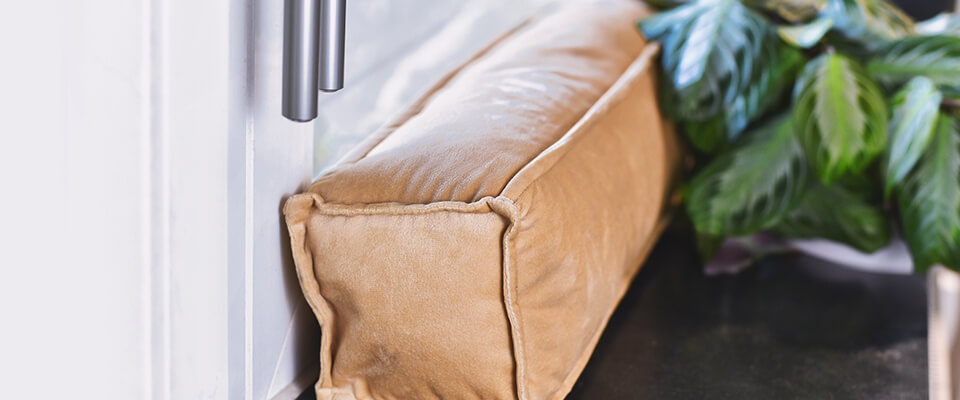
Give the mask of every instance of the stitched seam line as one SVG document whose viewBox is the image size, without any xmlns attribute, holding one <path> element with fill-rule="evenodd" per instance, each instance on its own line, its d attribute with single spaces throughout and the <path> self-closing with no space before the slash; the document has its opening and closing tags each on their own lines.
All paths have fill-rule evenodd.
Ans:
<svg viewBox="0 0 960 400">
<path fill-rule="evenodd" d="M 321 332 L 321 339 L 319 359 L 320 365 L 320 377 L 314 388 L 328 387 L 332 385 L 332 356 L 331 352 L 333 323 L 332 312 L 328 302 L 320 295 L 319 282 L 314 274 L 311 250 L 306 246 L 307 236 L 306 228 L 303 220 L 291 225 L 288 220 L 288 232 L 291 238 L 291 242 L 299 244 L 293 249 L 295 264 L 298 280 L 309 306 L 317 317 Z M 300 263 L 303 259 L 306 263 Z"/>
<path fill-rule="evenodd" d="M 313 200 L 312 210 L 320 215 L 335 216 L 398 215 L 416 215 L 450 211 L 461 213 L 484 213 L 491 212 L 490 203 L 495 199 L 491 197 L 485 197 L 473 202 L 448 201 L 420 204 L 381 203 L 365 204 L 346 204 L 326 203 L 317 193 L 302 193 L 292 197 L 310 196 Z"/>
<path fill-rule="evenodd" d="M 522 335 L 519 326 L 519 311 L 513 296 L 513 277 L 509 267 L 514 264 L 508 259 L 512 246 L 508 245 L 516 231 L 518 209 L 510 199 L 486 197 L 471 203 L 451 201 L 422 204 L 381 203 L 370 205 L 362 204 L 354 205 L 332 204 L 325 203 L 321 196 L 315 193 L 302 193 L 291 197 L 288 202 L 296 198 L 311 199 L 310 210 L 305 216 L 299 216 L 297 222 L 292 224 L 288 221 L 291 240 L 303 245 L 295 250 L 295 262 L 299 278 L 309 304 L 320 321 L 321 329 L 321 377 L 315 386 L 315 390 L 333 388 L 332 373 L 332 334 L 323 334 L 328 330 L 333 331 L 332 309 L 320 293 L 319 282 L 313 271 L 314 265 L 306 240 L 305 220 L 314 213 L 326 216 L 359 216 L 386 215 L 390 216 L 419 215 L 443 212 L 453 212 L 467 214 L 495 213 L 508 220 L 510 224 L 502 239 L 502 247 L 504 254 L 502 265 L 504 308 L 514 347 L 514 360 L 517 371 L 517 391 L 520 399 L 526 399 L 524 382 L 525 376 L 523 357 Z M 294 232 L 294 226 L 303 231 L 302 235 Z M 306 261 L 302 267 L 299 261 L 302 256 Z"/>
<path fill-rule="evenodd" d="M 547 174 L 569 154 L 572 147 L 585 135 L 581 132 L 588 132 L 612 109 L 629 96 L 629 92 L 634 89 L 633 84 L 639 80 L 653 61 L 652 57 L 660 50 L 658 43 L 651 43 L 646 45 L 637 58 L 624 72 L 621 77 L 632 71 L 633 75 L 626 82 L 614 82 L 608 90 L 618 90 L 614 92 L 607 92 L 585 113 L 583 118 L 575 123 L 573 127 L 552 145 L 536 156 L 519 170 L 507 183 L 501 192 L 503 196 L 510 189 L 515 179 L 522 176 L 526 169 L 541 160 L 541 156 L 557 151 L 563 151 L 546 170 L 542 171 L 536 176 L 531 178 L 525 187 L 517 194 L 516 198 L 520 198 L 538 179 Z M 634 72 L 632 67 L 642 60 L 644 65 Z"/>
<path fill-rule="evenodd" d="M 515 236 L 518 232 L 519 218 L 519 209 L 513 201 L 504 197 L 498 197 L 492 200 L 490 204 L 493 210 L 509 220 L 510 226 L 503 238 L 503 277 L 504 281 L 503 288 L 504 303 L 511 329 L 511 336 L 513 340 L 515 364 L 517 369 L 516 374 L 517 393 L 520 400 L 527 400 L 526 387 L 526 368 L 521 311 L 517 303 L 515 274 L 519 258 L 519 254 L 515 245 Z"/>
</svg>

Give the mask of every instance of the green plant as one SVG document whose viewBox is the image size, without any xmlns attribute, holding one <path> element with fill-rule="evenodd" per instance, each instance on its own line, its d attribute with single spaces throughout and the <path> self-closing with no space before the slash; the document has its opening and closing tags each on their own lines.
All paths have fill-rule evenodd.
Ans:
<svg viewBox="0 0 960 400">
<path fill-rule="evenodd" d="M 919 272 L 936 263 L 960 270 L 960 101 L 953 99 L 960 96 L 960 18 L 947 14 L 917 24 L 895 6 L 883 0 L 646 0 L 662 11 L 638 22 L 642 34 L 661 43 L 660 104 L 665 113 L 678 123 L 695 152 L 698 166 L 684 193 L 685 206 L 707 252 L 716 247 L 717 239 L 771 230 L 789 237 L 824 238 L 842 242 L 868 253 L 887 245 L 893 229 L 901 229 Z"/>
</svg>

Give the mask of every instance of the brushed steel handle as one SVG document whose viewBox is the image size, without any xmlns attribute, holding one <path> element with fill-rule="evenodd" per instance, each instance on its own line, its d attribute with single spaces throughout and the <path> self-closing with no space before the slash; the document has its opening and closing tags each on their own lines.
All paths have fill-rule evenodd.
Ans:
<svg viewBox="0 0 960 400">
<path fill-rule="evenodd" d="M 345 34 L 345 22 L 346 0 L 322 0 L 320 17 L 322 22 L 320 28 L 320 76 L 319 89 L 328 92 L 333 92 L 343 88 L 343 82 Z"/>
<path fill-rule="evenodd" d="M 286 0 L 284 20 L 282 115 L 288 119 L 299 122 L 307 122 L 317 118 L 318 90 L 329 92 L 337 91 L 343 87 L 346 0 Z"/>
</svg>

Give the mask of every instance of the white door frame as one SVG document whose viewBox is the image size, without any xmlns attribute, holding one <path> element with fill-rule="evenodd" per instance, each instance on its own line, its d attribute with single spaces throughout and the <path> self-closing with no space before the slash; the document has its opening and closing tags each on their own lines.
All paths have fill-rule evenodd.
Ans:
<svg viewBox="0 0 960 400">
<path fill-rule="evenodd" d="M 153 397 L 157 399 L 214 398 L 261 400 L 273 397 L 315 362 L 309 358 L 312 342 L 318 338 L 313 318 L 301 297 L 291 263 L 280 211 L 283 199 L 309 183 L 312 174 L 313 124 L 297 124 L 283 119 L 280 113 L 282 27 L 283 0 L 247 0 L 239 1 L 143 0 L 151 5 L 144 18 L 150 29 L 149 60 L 153 102 L 151 152 L 153 206 L 151 256 Z"/>
</svg>

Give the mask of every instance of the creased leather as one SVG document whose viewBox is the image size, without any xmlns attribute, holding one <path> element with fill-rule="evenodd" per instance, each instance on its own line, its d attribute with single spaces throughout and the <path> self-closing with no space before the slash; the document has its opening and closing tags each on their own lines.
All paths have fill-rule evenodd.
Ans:
<svg viewBox="0 0 960 400">
<path fill-rule="evenodd" d="M 666 220 L 664 212 L 679 159 L 672 127 L 661 118 L 656 105 L 654 81 L 657 45 L 643 43 L 632 22 L 648 11 L 636 1 L 612 0 L 586 5 L 569 6 L 537 18 L 512 31 L 452 73 L 407 110 L 302 193 L 289 198 L 284 208 L 300 285 L 321 326 L 321 376 L 315 387 L 319 399 L 559 399 L 567 394 L 586 363 L 608 319 Z"/>
</svg>

